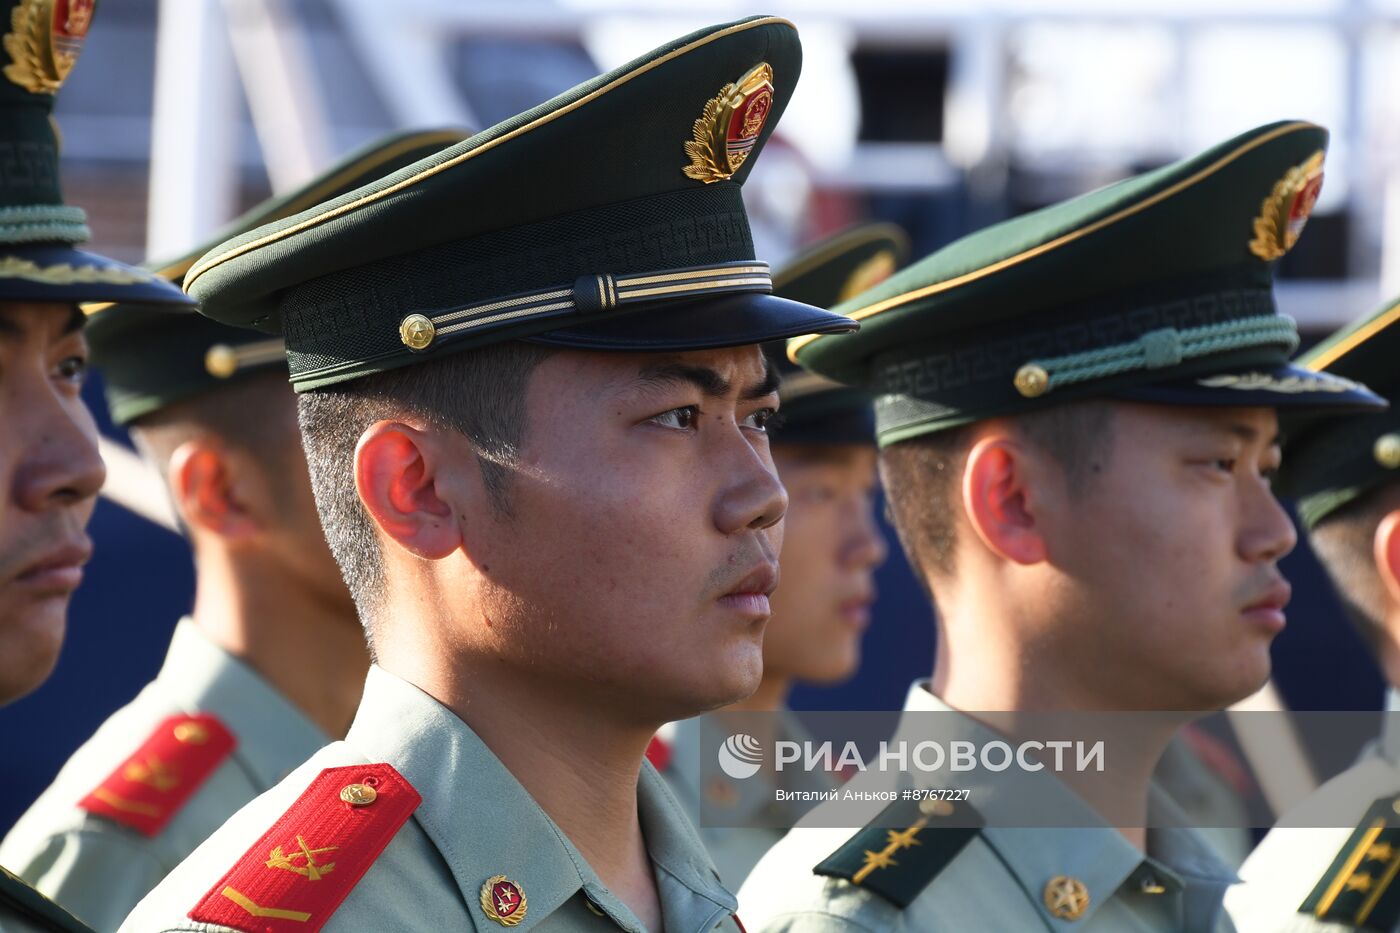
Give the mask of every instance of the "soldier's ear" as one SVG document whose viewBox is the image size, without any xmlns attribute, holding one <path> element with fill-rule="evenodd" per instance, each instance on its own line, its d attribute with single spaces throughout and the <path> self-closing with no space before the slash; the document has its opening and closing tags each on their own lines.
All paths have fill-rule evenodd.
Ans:
<svg viewBox="0 0 1400 933">
<path fill-rule="evenodd" d="M 1037 520 L 1038 503 L 1028 480 L 1034 466 L 1023 447 L 1004 432 L 992 432 L 975 441 L 967 456 L 961 483 L 962 504 L 972 529 L 986 548 L 1002 558 L 1024 566 L 1046 561 L 1048 551 L 1043 532 Z"/>
<path fill-rule="evenodd" d="M 1373 556 L 1377 571 L 1386 590 L 1391 605 L 1400 610 L 1400 509 L 1385 515 L 1378 524 L 1373 540 Z"/>
<path fill-rule="evenodd" d="M 214 437 L 204 437 L 181 443 L 171 455 L 169 466 L 170 487 L 175 504 L 184 523 L 192 528 L 205 530 L 226 538 L 242 538 L 256 533 L 260 527 L 248 498 L 251 491 L 245 487 L 246 477 L 241 478 L 230 462 L 230 451 Z"/>
<path fill-rule="evenodd" d="M 441 470 L 454 459 L 440 435 L 396 421 L 380 421 L 369 427 L 360 437 L 354 457 L 354 478 L 360 500 L 382 534 L 405 550 L 423 559 L 436 560 L 449 556 L 462 545 L 462 536 L 456 520 L 456 511 L 442 488 L 452 484 Z"/>
</svg>

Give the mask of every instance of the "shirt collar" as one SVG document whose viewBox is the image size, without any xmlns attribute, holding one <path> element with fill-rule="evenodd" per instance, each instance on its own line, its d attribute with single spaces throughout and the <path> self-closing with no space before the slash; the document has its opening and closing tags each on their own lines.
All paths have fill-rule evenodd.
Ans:
<svg viewBox="0 0 1400 933">
<path fill-rule="evenodd" d="M 1383 723 L 1379 748 L 1382 756 L 1392 763 L 1400 764 L 1400 690 L 1394 687 L 1389 687 L 1386 696 L 1386 707 L 1383 717 Z"/>
<path fill-rule="evenodd" d="M 998 800 L 1034 800 L 1037 806 L 1053 808 L 1070 828 L 987 826 L 980 831 L 985 842 L 993 848 L 1053 929 L 1070 928 L 1046 911 L 1043 895 L 1047 881 L 1062 875 L 1081 881 L 1090 892 L 1090 904 L 1074 926 L 1087 919 L 1125 884 L 1159 883 L 1170 894 L 1183 893 L 1185 916 L 1212 919 L 1190 929 L 1212 929 L 1227 886 L 1239 880 L 1192 829 L 1166 828 L 1148 831 L 1148 858 L 1131 845 L 1117 830 L 1107 825 L 1086 802 L 1048 771 L 1026 772 L 1014 768 L 992 776 L 994 782 L 975 791 L 971 804 L 985 816 Z M 980 744 L 1000 737 L 968 714 L 953 709 L 929 691 L 925 681 L 912 684 L 904 710 L 952 714 L 945 731 Z M 1165 794 L 1154 786 L 1150 791 L 1149 808 L 1153 822 L 1184 826 L 1188 823 Z M 928 729 L 916 721 L 900 727 L 900 732 Z"/>
<path fill-rule="evenodd" d="M 446 862 L 466 903 L 476 905 L 484 880 L 502 874 L 519 887 L 527 899 L 528 913 L 515 929 L 524 933 L 550 916 L 580 891 L 624 930 L 642 931 L 634 915 L 606 887 L 567 837 L 512 774 L 461 718 L 417 687 L 375 665 L 370 669 L 359 712 L 345 740 L 373 760 L 391 763 L 424 798 L 414 816 Z M 735 899 L 722 888 L 700 841 L 654 768 L 644 763 L 638 787 L 639 817 L 653 864 L 668 930 L 705 929 L 692 918 L 700 913 L 716 920 L 737 907 Z M 476 910 L 469 912 L 479 932 L 496 928 Z"/>
<path fill-rule="evenodd" d="M 702 724 L 708 717 L 711 727 L 718 725 L 727 732 L 723 713 L 695 717 L 665 724 L 656 734 L 668 750 L 669 761 L 664 772 L 670 788 L 689 808 L 697 824 L 729 831 L 795 820 L 808 808 L 775 800 L 774 786 L 766 780 L 740 781 L 717 779 L 705 786 L 702 758 L 706 730 Z M 827 772 L 801 770 L 784 779 L 784 788 L 790 790 L 828 790 L 838 785 Z M 779 718 L 775 738 L 800 742 L 810 738 L 805 728 L 791 710 L 783 709 L 769 713 L 745 713 L 741 715 L 771 715 Z"/>
<path fill-rule="evenodd" d="M 233 754 L 262 790 L 269 789 L 331 739 L 277 689 L 245 663 L 212 641 L 188 616 L 177 624 L 167 655 L 156 680 L 163 692 L 188 713 L 212 713 L 238 737 Z"/>
</svg>

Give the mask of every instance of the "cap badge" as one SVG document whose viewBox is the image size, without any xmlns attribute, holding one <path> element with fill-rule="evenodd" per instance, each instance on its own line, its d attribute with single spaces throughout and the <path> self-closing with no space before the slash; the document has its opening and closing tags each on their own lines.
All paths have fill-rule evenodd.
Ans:
<svg viewBox="0 0 1400 933">
<path fill-rule="evenodd" d="M 773 73 L 768 63 L 760 63 L 733 83 L 726 85 L 717 96 L 707 102 L 700 118 L 694 122 L 692 140 L 685 143 L 683 148 L 692 162 L 683 169 L 685 176 L 708 184 L 730 178 L 743 164 L 754 147 L 772 109 L 774 96 Z"/>
<path fill-rule="evenodd" d="M 837 304 L 846 301 L 864 292 L 887 279 L 896 271 L 898 263 L 896 254 L 889 250 L 882 250 L 858 265 L 845 282 L 837 298 Z"/>
<path fill-rule="evenodd" d="M 75 64 L 93 17 L 96 0 L 22 0 L 12 10 L 11 31 L 4 36 L 3 45 L 11 61 L 4 69 L 4 74 L 11 82 L 34 94 L 55 94 Z"/>
<path fill-rule="evenodd" d="M 1293 247 L 1299 238 L 1316 202 L 1322 186 L 1324 153 L 1319 150 L 1303 163 L 1290 169 L 1262 202 L 1260 213 L 1253 222 L 1254 237 L 1248 245 L 1252 253 L 1267 262 L 1280 258 Z"/>
<path fill-rule="evenodd" d="M 528 907 L 527 900 L 521 888 L 502 874 L 488 878 L 483 884 L 480 893 L 480 903 L 484 913 L 490 919 L 504 926 L 515 926 L 524 920 Z"/>
</svg>

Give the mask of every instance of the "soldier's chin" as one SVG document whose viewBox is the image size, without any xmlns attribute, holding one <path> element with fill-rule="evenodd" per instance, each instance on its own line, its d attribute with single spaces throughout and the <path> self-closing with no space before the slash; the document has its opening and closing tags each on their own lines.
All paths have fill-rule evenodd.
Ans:
<svg viewBox="0 0 1400 933">
<path fill-rule="evenodd" d="M 753 651 L 743 651 L 731 656 L 726 663 L 714 665 L 709 672 L 700 674 L 692 679 L 693 686 L 692 701 L 695 707 L 691 714 L 719 709 L 747 699 L 757 690 L 762 679 L 763 667 L 761 646 L 754 646 Z"/>
<path fill-rule="evenodd" d="M 1206 689 L 1199 690 L 1199 699 L 1182 710 L 1205 714 L 1225 709 L 1253 696 L 1268 684 L 1271 674 L 1271 660 L 1266 650 L 1261 657 L 1241 659 L 1237 667 L 1226 675 L 1219 678 Z"/>
<path fill-rule="evenodd" d="M 63 642 L 69 598 L 54 596 L 20 608 L 12 607 L 0 615 L 0 705 L 14 701 L 37 689 L 55 668 Z"/>
</svg>

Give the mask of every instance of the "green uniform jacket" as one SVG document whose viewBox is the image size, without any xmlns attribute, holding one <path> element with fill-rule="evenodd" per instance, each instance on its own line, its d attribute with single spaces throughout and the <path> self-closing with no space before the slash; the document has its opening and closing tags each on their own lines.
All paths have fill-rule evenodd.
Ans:
<svg viewBox="0 0 1400 933">
<path fill-rule="evenodd" d="M 299 906 L 316 915 L 307 919 L 327 931 L 500 931 L 504 926 L 486 915 L 483 894 L 499 878 L 521 893 L 525 906 L 513 916 L 516 931 L 642 931 L 636 917 L 603 883 L 566 836 L 492 752 L 459 717 L 413 685 L 376 666 L 371 668 L 357 717 L 345 740 L 328 746 L 276 787 L 241 810 L 160 884 L 127 918 L 121 933 L 209 932 L 238 928 L 194 921 L 187 915 L 210 897 L 218 910 L 231 911 L 219 891 L 269 881 L 289 884 L 292 893 L 278 902 L 254 897 L 255 908 Z M 734 896 L 724 889 L 695 831 L 653 767 L 644 763 L 638 787 L 639 814 L 653 867 L 667 933 L 736 933 Z M 320 814 L 340 820 L 345 812 L 332 793 L 326 800 L 311 799 L 325 769 L 346 768 L 349 775 L 376 764 L 389 765 L 422 798 L 355 882 L 348 861 L 367 849 L 365 837 L 341 840 L 336 852 L 322 856 L 345 864 L 313 883 L 277 873 L 266 847 L 275 841 L 282 852 L 293 851 L 303 840 L 314 850 L 331 842 L 315 834 Z M 329 903 L 331 887 L 345 898 L 329 913 L 295 896 Z M 229 875 L 235 865 L 252 877 L 248 885 Z M 251 915 L 237 922 L 249 929 L 259 928 Z M 296 860 L 292 870 L 306 872 L 306 861 Z"/>
<path fill-rule="evenodd" d="M 801 813 L 792 812 L 794 805 L 775 802 L 772 785 L 761 782 L 723 782 L 708 788 L 702 787 L 703 780 L 699 758 L 701 751 L 701 721 L 699 717 L 667 724 L 658 734 L 669 750 L 669 761 L 660 772 L 698 830 L 724 884 L 736 891 L 762 856 L 783 838 L 785 830 L 768 825 L 746 826 L 749 822 L 792 825 Z M 783 716 L 781 739 L 801 742 L 808 736 L 790 712 L 773 714 Z M 823 771 L 803 774 L 809 781 L 799 789 L 827 790 L 837 785 L 835 779 Z M 723 815 L 708 827 L 702 818 L 702 799 L 711 812 Z"/>
<path fill-rule="evenodd" d="M 853 805 L 842 800 L 823 804 L 769 853 L 751 873 L 740 894 L 740 908 L 750 933 L 965 933 L 969 931 L 1136 933 L 1143 931 L 1218 933 L 1232 930 L 1221 901 L 1235 875 L 1193 829 L 1149 829 L 1147 858 L 1107 825 L 1049 771 L 1027 772 L 1012 769 L 990 777 L 993 783 L 974 789 L 971 803 L 987 823 L 981 830 L 925 829 L 913 848 L 894 853 L 893 861 L 857 886 L 843 877 L 823 877 L 812 873 L 819 861 L 844 848 L 854 835 L 850 829 L 816 827 L 834 825 Z M 1071 828 L 1009 828 L 997 825 L 994 811 L 1002 797 L 1049 807 Z M 956 714 L 919 684 L 913 685 L 905 711 L 955 714 L 956 738 L 984 744 L 998 737 L 970 717 Z M 1088 896 L 1072 920 L 1052 915 L 1052 894 L 1071 887 Z M 1163 824 L 1185 825 L 1185 816 L 1155 787 L 1151 805 Z M 846 785 L 856 790 L 898 786 L 899 775 L 868 772 Z M 913 741 L 927 737 L 927 718 L 907 717 L 899 733 Z M 913 787 L 942 787 L 937 774 L 911 773 Z M 869 885 L 897 891 L 905 906 L 871 891 Z M 927 860 L 940 849 L 946 856 Z"/>
<path fill-rule="evenodd" d="M 0 844 L 0 862 L 99 931 L 114 931 L 139 900 L 239 808 L 273 786 L 330 739 L 256 672 L 211 642 L 187 619 L 178 624 L 163 668 L 131 703 L 114 713 L 76 753 Z M 81 801 L 127 761 L 169 716 L 212 713 L 234 735 L 235 747 L 153 838 L 79 807 Z"/>
</svg>

